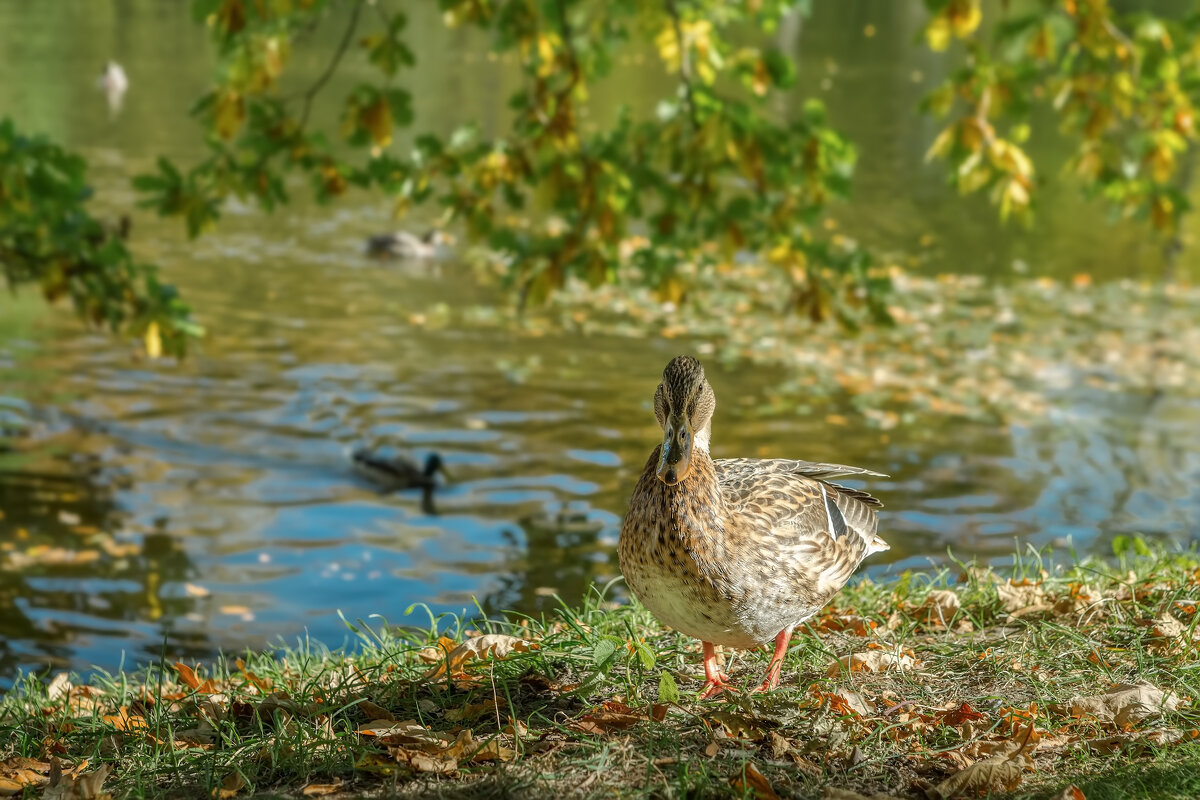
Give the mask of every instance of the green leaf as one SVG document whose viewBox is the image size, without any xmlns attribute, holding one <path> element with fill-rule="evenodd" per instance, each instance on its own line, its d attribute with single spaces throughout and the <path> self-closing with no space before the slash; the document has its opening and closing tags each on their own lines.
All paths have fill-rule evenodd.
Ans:
<svg viewBox="0 0 1200 800">
<path fill-rule="evenodd" d="M 594 647 L 592 655 L 594 664 L 599 671 L 607 671 L 611 666 L 617 652 L 617 644 L 614 640 L 607 638 L 598 640 Z"/>
<path fill-rule="evenodd" d="M 635 645 L 635 652 L 640 663 L 643 669 L 649 670 L 653 668 L 656 662 L 656 658 L 652 650 L 644 642 L 637 642 Z"/>
<path fill-rule="evenodd" d="M 675 703 L 679 702 L 680 694 L 676 683 L 671 673 L 665 670 L 660 673 L 658 692 L 658 698 L 661 703 Z"/>
</svg>

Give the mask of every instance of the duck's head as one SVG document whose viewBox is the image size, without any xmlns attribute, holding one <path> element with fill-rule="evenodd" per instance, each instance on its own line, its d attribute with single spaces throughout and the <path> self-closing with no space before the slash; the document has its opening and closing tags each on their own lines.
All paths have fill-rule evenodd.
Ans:
<svg viewBox="0 0 1200 800">
<path fill-rule="evenodd" d="M 427 457 L 423 471 L 424 478 L 432 479 L 436 473 L 441 472 L 446 479 L 450 478 L 442 459 L 438 453 L 432 453 Z"/>
<path fill-rule="evenodd" d="M 656 474 L 658 478 L 668 485 L 676 485 L 688 475 L 694 449 L 708 452 L 711 420 L 716 405 L 715 394 L 705 378 L 703 367 L 698 360 L 689 356 L 678 356 L 670 361 L 664 370 L 663 379 L 657 388 L 654 399 L 655 415 L 665 434 Z"/>
<path fill-rule="evenodd" d="M 439 229 L 428 229 L 421 237 L 421 241 L 426 244 L 434 246 L 449 247 L 453 245 L 455 240 L 452 235 Z"/>
</svg>

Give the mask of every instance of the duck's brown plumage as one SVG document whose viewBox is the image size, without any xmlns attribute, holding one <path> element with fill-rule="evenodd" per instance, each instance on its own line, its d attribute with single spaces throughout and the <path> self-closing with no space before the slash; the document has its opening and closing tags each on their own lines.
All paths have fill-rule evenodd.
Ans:
<svg viewBox="0 0 1200 800">
<path fill-rule="evenodd" d="M 707 655 L 710 643 L 743 648 L 755 647 L 775 638 L 780 659 L 780 639 L 826 604 L 843 586 L 865 556 L 889 547 L 877 535 L 876 509 L 882 504 L 866 492 L 837 485 L 832 478 L 880 474 L 859 468 L 786 459 L 711 459 L 708 452 L 709 423 L 716 402 L 697 361 L 684 356 L 670 362 L 656 396 L 656 413 L 668 436 L 652 454 L 634 490 L 620 536 L 620 564 L 630 589 L 664 624 L 704 641 Z M 673 486 L 660 476 L 675 477 L 661 455 L 665 444 L 670 451 L 681 427 L 693 434 L 683 476 Z"/>
</svg>

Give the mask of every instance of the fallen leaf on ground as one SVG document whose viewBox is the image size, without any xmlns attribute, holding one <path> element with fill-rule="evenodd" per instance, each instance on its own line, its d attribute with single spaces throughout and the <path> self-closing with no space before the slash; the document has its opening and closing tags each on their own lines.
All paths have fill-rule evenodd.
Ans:
<svg viewBox="0 0 1200 800">
<path fill-rule="evenodd" d="M 1061 792 L 1048 799 L 1051 800 L 1086 800 L 1086 797 L 1082 790 L 1072 783 Z"/>
<path fill-rule="evenodd" d="M 344 786 L 343 782 L 339 780 L 335 783 L 325 784 L 310 783 L 301 790 L 301 796 L 316 797 L 324 796 L 341 791 Z"/>
<path fill-rule="evenodd" d="M 606 711 L 598 711 L 585 715 L 570 723 L 569 727 L 573 730 L 591 734 L 602 734 L 614 730 L 623 730 L 648 719 L 645 715 Z"/>
<path fill-rule="evenodd" d="M 96 770 L 73 777 L 64 776 L 62 780 L 56 786 L 48 787 L 42 796 L 42 800 L 106 800 L 112 796 L 103 791 L 103 784 L 112 769 L 107 765 L 102 765 Z"/>
<path fill-rule="evenodd" d="M 395 721 L 394 715 L 389 711 L 368 700 L 363 699 L 357 704 L 359 709 L 369 720 L 376 721 Z"/>
<path fill-rule="evenodd" d="M 51 680 L 47 688 L 47 693 L 50 700 L 58 700 L 68 696 L 73 687 L 71 682 L 67 673 L 58 673 Z"/>
<path fill-rule="evenodd" d="M 448 673 L 452 676 L 462 673 L 467 662 L 476 659 L 482 660 L 488 658 L 502 659 L 514 652 L 525 652 L 536 649 L 537 645 L 528 640 L 505 634 L 487 634 L 466 640 L 452 650 L 426 675 L 426 679 L 436 679 L 444 676 Z"/>
<path fill-rule="evenodd" d="M 131 715 L 127 707 L 121 706 L 116 715 L 107 715 L 103 717 L 103 721 L 122 731 L 144 730 L 148 728 L 148 724 L 144 716 L 135 714 Z"/>
<path fill-rule="evenodd" d="M 1174 711 L 1180 703 L 1179 697 L 1169 692 L 1165 692 L 1145 682 L 1134 684 L 1121 684 L 1102 695 L 1073 698 L 1065 704 L 1057 704 L 1052 708 L 1057 712 L 1078 718 L 1091 717 L 1101 722 L 1113 724 L 1123 729 L 1160 714 L 1164 711 Z"/>
<path fill-rule="evenodd" d="M 924 602 L 916 611 L 917 618 L 926 625 L 942 627 L 949 627 L 950 622 L 961 607 L 961 600 L 956 592 L 948 590 L 932 590 Z"/>
<path fill-rule="evenodd" d="M 1085 740 L 1082 744 L 1092 752 L 1105 755 L 1120 752 L 1133 756 L 1140 755 L 1142 750 L 1157 749 L 1183 741 L 1188 741 L 1200 738 L 1200 730 L 1185 731 L 1174 729 L 1165 729 L 1141 733 L 1123 733 L 1096 739 Z"/>
<path fill-rule="evenodd" d="M 247 783 L 243 775 L 239 772 L 234 772 L 224 778 L 220 787 L 213 790 L 212 797 L 216 800 L 227 800 L 236 796 L 242 789 L 246 788 Z"/>
<path fill-rule="evenodd" d="M 864 652 L 856 653 L 843 657 L 831 663 L 827 670 L 827 676 L 836 677 L 844 671 L 857 672 L 870 672 L 874 673 L 883 672 L 893 669 L 904 670 L 915 666 L 915 661 L 908 655 L 895 653 L 883 650 L 869 650 Z"/>
<path fill-rule="evenodd" d="M 996 584 L 996 588 L 1003 607 L 1011 616 L 1022 616 L 1052 609 L 1054 605 L 1047 601 L 1046 593 L 1040 585 L 1031 583 L 1026 580 L 1016 584 L 1011 580 Z"/>
<path fill-rule="evenodd" d="M 958 727 L 969 721 L 976 721 L 985 719 L 984 715 L 978 712 L 966 702 L 962 702 L 958 707 L 949 710 L 936 713 L 937 718 L 945 724 L 952 727 Z"/>
<path fill-rule="evenodd" d="M 194 670 L 188 665 L 179 662 L 175 664 L 175 668 L 179 675 L 182 682 L 196 692 L 207 694 L 212 694 L 218 691 L 211 679 L 207 679 L 201 682 L 195 674 Z"/>
<path fill-rule="evenodd" d="M 466 721 L 473 720 L 486 714 L 494 714 L 496 710 L 496 704 L 494 699 L 488 699 L 478 703 L 469 703 L 465 706 L 448 709 L 445 714 L 446 721 Z"/>
<path fill-rule="evenodd" d="M 926 793 L 932 798 L 948 798 L 983 792 L 994 793 L 1002 791 L 1013 791 L 1022 779 L 1022 773 L 1026 764 L 1032 766 L 1032 761 L 1027 756 L 1015 757 L 997 757 L 981 760 L 951 776 Z"/>
<path fill-rule="evenodd" d="M 718 723 L 720 729 L 729 739 L 745 739 L 751 741 L 760 741 L 766 736 L 766 731 L 762 721 L 753 717 L 724 711 L 715 711 L 707 715 L 714 721 Z"/>
<path fill-rule="evenodd" d="M 843 716 L 852 713 L 858 716 L 869 716 L 875 711 L 860 694 L 845 688 L 840 688 L 834 692 L 823 695 L 824 699 L 828 700 L 832 711 Z"/>
<path fill-rule="evenodd" d="M 735 775 L 730 781 L 730 785 L 739 791 L 744 798 L 748 793 L 761 800 L 779 800 L 779 796 L 774 790 L 769 781 L 754 764 L 747 762 L 741 775 Z"/>
<path fill-rule="evenodd" d="M 816 629 L 821 632 L 841 632 L 858 636 L 869 636 L 879 623 L 861 616 L 846 614 L 831 614 L 822 618 Z"/>
<path fill-rule="evenodd" d="M 436 644 L 425 648 L 418 652 L 418 658 L 426 663 L 435 664 L 443 661 L 450 652 L 456 648 L 457 644 L 453 639 L 444 636 L 439 638 Z"/>
</svg>

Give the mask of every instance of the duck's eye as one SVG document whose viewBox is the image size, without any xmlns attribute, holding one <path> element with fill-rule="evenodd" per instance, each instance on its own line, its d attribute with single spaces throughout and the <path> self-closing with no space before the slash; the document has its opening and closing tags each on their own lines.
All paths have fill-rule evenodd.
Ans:
<svg viewBox="0 0 1200 800">
<path fill-rule="evenodd" d="M 687 431 L 681 430 L 678 434 L 678 442 L 682 445 L 687 443 L 688 435 Z"/>
</svg>

